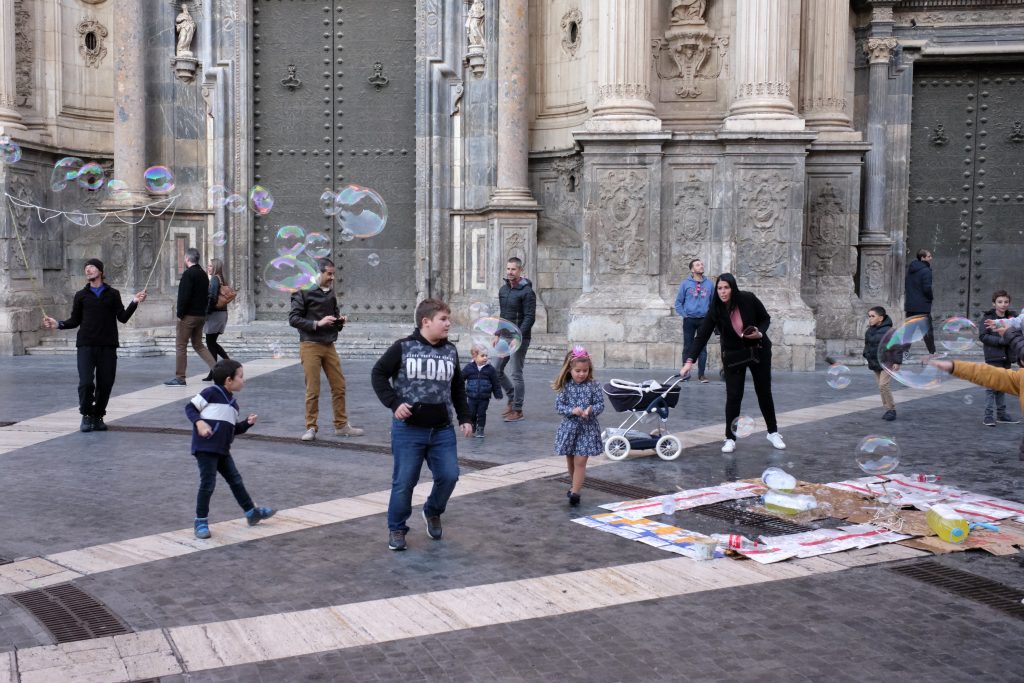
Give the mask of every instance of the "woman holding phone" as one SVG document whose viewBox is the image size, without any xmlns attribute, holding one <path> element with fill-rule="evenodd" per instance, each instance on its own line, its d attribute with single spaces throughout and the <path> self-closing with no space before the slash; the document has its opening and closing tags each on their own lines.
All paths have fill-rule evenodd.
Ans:
<svg viewBox="0 0 1024 683">
<path fill-rule="evenodd" d="M 723 273 L 717 279 L 716 292 L 703 323 L 696 333 L 692 344 L 684 350 L 685 363 L 680 371 L 680 375 L 687 376 L 692 368 L 694 361 L 704 349 L 715 329 L 720 332 L 722 361 L 726 386 L 726 432 L 722 452 L 731 453 L 736 449 L 735 421 L 740 415 L 746 372 L 750 370 L 760 408 L 767 427 L 767 439 L 775 449 L 785 449 L 785 444 L 778 430 L 771 388 L 771 343 L 767 336 L 771 318 L 761 301 L 752 293 L 740 291 L 733 274 Z"/>
</svg>

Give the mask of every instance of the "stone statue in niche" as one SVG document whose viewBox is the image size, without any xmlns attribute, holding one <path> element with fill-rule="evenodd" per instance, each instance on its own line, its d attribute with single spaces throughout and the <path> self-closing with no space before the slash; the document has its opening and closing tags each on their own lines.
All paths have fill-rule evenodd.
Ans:
<svg viewBox="0 0 1024 683">
<path fill-rule="evenodd" d="M 479 77 L 483 75 L 485 67 L 485 49 L 484 38 L 485 8 L 483 0 L 472 0 L 467 13 L 465 27 L 468 43 L 468 47 L 464 62 L 470 69 L 474 76 Z"/>
<path fill-rule="evenodd" d="M 706 0 L 672 0 L 670 12 L 670 22 L 672 25 L 705 24 L 704 16 L 707 4 Z"/>
<path fill-rule="evenodd" d="M 196 28 L 196 24 L 189 11 L 187 3 L 182 3 L 181 12 L 176 16 L 175 23 L 177 35 L 176 55 L 180 57 L 192 57 L 191 45 L 193 40 Z"/>
</svg>

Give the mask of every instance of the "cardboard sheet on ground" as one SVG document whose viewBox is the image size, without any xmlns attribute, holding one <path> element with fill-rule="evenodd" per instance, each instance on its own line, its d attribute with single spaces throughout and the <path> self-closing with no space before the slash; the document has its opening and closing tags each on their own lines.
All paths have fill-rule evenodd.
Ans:
<svg viewBox="0 0 1024 683">
<path fill-rule="evenodd" d="M 649 519 L 627 517 L 614 513 L 607 513 L 586 517 L 574 518 L 573 522 L 601 531 L 639 542 L 670 552 L 693 558 L 698 554 L 696 544 L 704 542 L 713 542 L 711 538 L 702 534 L 677 527 L 660 523 Z M 715 558 L 724 557 L 724 551 L 716 549 Z"/>
<path fill-rule="evenodd" d="M 761 495 L 765 490 L 764 485 L 745 482 L 727 482 L 717 486 L 688 490 L 640 500 L 624 501 L 600 505 L 599 507 L 609 510 L 623 517 L 631 519 L 639 519 L 649 515 L 661 514 L 665 502 L 670 498 L 674 501 L 676 510 L 685 510 L 709 504 Z"/>
<path fill-rule="evenodd" d="M 793 557 L 805 558 L 899 541 L 908 539 L 910 536 L 893 532 L 888 529 L 870 524 L 862 524 L 830 529 L 818 529 L 806 532 L 781 536 L 763 536 L 759 539 L 767 547 L 749 550 L 739 549 L 738 553 L 761 563 L 770 563 Z"/>
</svg>

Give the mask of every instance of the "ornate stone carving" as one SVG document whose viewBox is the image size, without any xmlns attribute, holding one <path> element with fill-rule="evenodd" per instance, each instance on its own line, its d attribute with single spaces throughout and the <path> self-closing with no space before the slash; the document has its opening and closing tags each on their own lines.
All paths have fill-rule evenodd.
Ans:
<svg viewBox="0 0 1024 683">
<path fill-rule="evenodd" d="M 789 200 L 789 191 L 792 185 L 791 180 L 782 176 L 778 171 L 751 172 L 743 181 L 740 188 L 740 203 L 753 228 L 766 237 L 770 233 L 780 231 L 786 222 L 786 212 Z"/>
<path fill-rule="evenodd" d="M 865 53 L 868 57 L 871 64 L 880 63 L 889 63 L 892 53 L 898 45 L 897 39 L 892 37 L 885 38 L 868 38 L 864 46 Z"/>
<path fill-rule="evenodd" d="M 110 281 L 123 282 L 127 280 L 127 270 L 130 252 L 129 247 L 129 235 L 125 229 L 117 228 L 111 234 L 105 275 Z"/>
<path fill-rule="evenodd" d="M 573 8 L 564 14 L 561 20 L 562 38 L 561 43 L 562 47 L 570 57 L 575 57 L 577 51 L 580 45 L 581 41 L 582 14 L 578 8 Z"/>
<path fill-rule="evenodd" d="M 785 274 L 786 270 L 785 264 L 787 252 L 785 243 L 772 240 L 744 240 L 739 245 L 738 254 L 744 269 L 748 273 L 755 273 L 763 277 L 781 276 Z"/>
<path fill-rule="evenodd" d="M 561 213 L 570 214 L 578 210 L 579 206 L 578 194 L 577 190 L 583 165 L 582 155 L 577 154 L 552 160 L 552 168 L 558 177 L 561 189 L 560 194 Z"/>
<path fill-rule="evenodd" d="M 881 260 L 872 257 L 864 267 L 864 276 L 863 281 L 865 293 L 871 298 L 876 299 L 882 295 L 885 283 L 885 275 L 884 265 Z"/>
<path fill-rule="evenodd" d="M 788 97 L 790 96 L 790 86 L 788 82 L 769 81 L 767 82 L 746 82 L 738 84 L 737 93 L 737 97 L 749 97 L 763 95 L 774 95 Z"/>
<path fill-rule="evenodd" d="M 484 40 L 485 14 L 485 8 L 483 0 L 471 0 L 465 24 L 468 45 L 467 52 L 464 62 L 476 77 L 482 76 L 485 70 L 486 56 L 486 46 Z"/>
<path fill-rule="evenodd" d="M 15 0 L 15 28 L 16 82 L 16 106 L 24 108 L 31 108 L 34 88 L 32 73 L 34 62 L 34 45 L 31 34 L 31 17 L 26 0 Z"/>
<path fill-rule="evenodd" d="M 910 12 L 902 12 L 897 15 L 897 23 L 902 26 L 974 25 L 979 24 L 999 25 L 1024 23 L 1024 9 L 1019 8 L 999 7 L 980 11 Z"/>
<path fill-rule="evenodd" d="M 523 233 L 519 231 L 508 231 L 505 235 L 505 242 L 503 254 L 507 254 L 506 258 L 516 257 L 526 262 L 527 258 L 526 252 L 527 248 L 527 236 Z"/>
<path fill-rule="evenodd" d="M 842 112 L 846 110 L 847 102 L 846 98 L 824 97 L 813 98 L 813 99 L 801 98 L 801 110 L 806 113 L 810 113 L 823 111 L 828 112 Z"/>
<path fill-rule="evenodd" d="M 191 47 L 196 28 L 196 24 L 189 11 L 187 3 L 182 3 L 180 12 L 175 19 L 175 28 L 177 36 L 176 53 L 177 57 L 193 57 Z"/>
<path fill-rule="evenodd" d="M 634 170 L 606 171 L 598 184 L 599 198 L 603 226 L 598 254 L 598 271 L 604 273 L 630 273 L 641 274 L 646 271 L 646 256 L 648 252 L 646 235 L 648 178 L 646 172 Z"/>
<path fill-rule="evenodd" d="M 808 224 L 809 241 L 817 262 L 817 272 L 824 274 L 839 274 L 845 263 L 833 263 L 838 255 L 845 253 L 847 238 L 842 199 L 837 193 L 831 182 L 826 182 L 811 206 Z"/>
<path fill-rule="evenodd" d="M 85 60 L 86 66 L 98 68 L 101 62 L 108 52 L 104 43 L 109 30 L 95 19 L 88 19 L 79 23 L 77 30 L 80 38 L 79 47 L 79 52 Z"/>
<path fill-rule="evenodd" d="M 873 22 L 894 22 L 894 11 L 892 5 L 872 5 L 871 20 Z"/>
<path fill-rule="evenodd" d="M 670 12 L 670 26 L 663 39 L 656 39 L 652 42 L 654 67 L 660 79 L 681 79 L 681 83 L 675 88 L 675 94 L 682 99 L 692 99 L 704 94 L 698 80 L 713 80 L 719 78 L 725 66 L 729 42 L 728 37 L 719 37 L 707 27 L 703 16 L 706 9 L 706 3 L 701 0 L 674 0 Z M 662 64 L 662 55 L 667 51 L 675 67 L 669 70 Z M 717 46 L 717 64 L 702 74 L 702 70 L 709 65 L 709 59 Z"/>
<path fill-rule="evenodd" d="M 673 225 L 672 233 L 674 242 L 692 246 L 692 242 L 701 242 L 707 240 L 710 224 L 710 185 L 692 172 L 685 181 L 676 182 L 674 190 Z"/>
<path fill-rule="evenodd" d="M 706 11 L 706 0 L 672 0 L 670 11 L 670 22 L 672 26 L 687 25 L 705 25 L 704 15 Z"/>
<path fill-rule="evenodd" d="M 606 84 L 598 87 L 598 101 L 602 102 L 609 99 L 619 98 L 624 99 L 637 99 L 646 100 L 650 99 L 650 90 L 645 84 L 638 84 L 619 83 L 615 84 Z"/>
</svg>

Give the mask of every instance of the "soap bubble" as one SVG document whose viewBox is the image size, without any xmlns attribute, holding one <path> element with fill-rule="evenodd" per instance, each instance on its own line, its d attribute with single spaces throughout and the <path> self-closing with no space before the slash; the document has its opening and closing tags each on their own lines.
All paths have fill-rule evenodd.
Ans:
<svg viewBox="0 0 1024 683">
<path fill-rule="evenodd" d="M 317 232 L 313 232 L 306 235 L 304 245 L 304 252 L 311 258 L 315 259 L 328 257 L 331 252 L 331 242 L 329 236 Z"/>
<path fill-rule="evenodd" d="M 881 476 L 890 473 L 898 466 L 901 456 L 901 449 L 893 438 L 885 436 L 869 435 L 860 440 L 857 447 L 855 457 L 858 466 L 865 474 Z"/>
<path fill-rule="evenodd" d="M 270 212 L 274 204 L 274 200 L 270 191 L 259 185 L 257 185 L 251 188 L 249 196 L 250 205 L 253 211 L 258 215 L 265 215 Z"/>
<path fill-rule="evenodd" d="M 81 167 L 76 177 L 76 181 L 79 186 L 85 189 L 92 191 L 99 190 L 103 185 L 105 181 L 105 172 L 102 166 L 96 162 L 89 162 Z"/>
<path fill-rule="evenodd" d="M 11 141 L 8 136 L 4 136 L 7 141 L 0 141 L 0 160 L 7 164 L 14 164 L 21 160 L 22 156 L 22 150 L 18 143 Z"/>
<path fill-rule="evenodd" d="M 972 395 L 971 394 L 967 394 L 963 396 L 963 401 L 965 405 L 973 405 L 974 401 L 974 399 Z"/>
<path fill-rule="evenodd" d="M 218 231 L 212 235 L 212 241 L 214 245 L 219 246 L 224 246 L 227 242 L 227 233 L 224 231 Z"/>
<path fill-rule="evenodd" d="M 925 337 L 929 330 L 929 322 L 926 316 L 915 316 L 888 331 L 883 337 L 878 349 L 878 360 L 884 370 L 895 379 L 906 386 L 919 389 L 932 388 L 949 379 L 950 375 L 929 364 L 928 360 L 934 358 L 943 358 L 945 354 L 934 355 L 929 353 L 924 342 Z"/>
<path fill-rule="evenodd" d="M 275 342 L 269 344 L 269 349 L 272 359 L 279 359 L 283 357 L 283 353 L 281 350 L 280 345 Z"/>
<path fill-rule="evenodd" d="M 294 257 L 299 255 L 304 250 L 306 239 L 306 235 L 304 229 L 298 226 L 283 226 L 278 231 L 275 238 L 275 247 L 278 254 L 282 256 L 289 256 Z"/>
<path fill-rule="evenodd" d="M 224 185 L 214 185 L 208 189 L 208 200 L 209 206 L 215 208 L 224 207 L 227 203 L 229 195 L 229 191 Z"/>
<path fill-rule="evenodd" d="M 65 213 L 65 217 L 72 223 L 77 225 L 82 226 L 86 225 L 87 221 L 87 217 L 82 211 L 78 210 L 73 210 L 73 211 Z"/>
<path fill-rule="evenodd" d="M 850 370 L 847 366 L 840 364 L 834 364 L 827 370 L 827 383 L 831 388 L 839 390 L 847 388 L 851 382 Z"/>
<path fill-rule="evenodd" d="M 224 207 L 230 212 L 236 214 L 242 213 L 246 210 L 247 206 L 245 198 L 238 194 L 230 194 L 225 200 Z"/>
<path fill-rule="evenodd" d="M 388 213 L 386 204 L 379 194 L 370 189 L 356 185 L 349 185 L 341 190 L 336 198 L 338 208 L 337 221 L 344 230 L 352 233 L 355 237 L 368 238 L 378 235 L 382 232 L 387 222 Z"/>
<path fill-rule="evenodd" d="M 490 315 L 490 307 L 488 304 L 481 302 L 475 302 L 469 307 L 471 320 L 476 320 L 480 318 L 487 317 Z"/>
<path fill-rule="evenodd" d="M 316 284 L 318 276 L 317 272 L 308 262 L 297 259 L 293 256 L 279 256 L 271 261 L 267 266 L 264 272 L 264 280 L 268 287 L 277 291 L 289 293 L 313 288 Z"/>
<path fill-rule="evenodd" d="M 735 419 L 732 424 L 732 430 L 736 437 L 740 438 L 744 438 L 752 434 L 755 430 L 755 423 L 753 419 L 747 416 L 740 416 Z"/>
<path fill-rule="evenodd" d="M 166 194 L 172 191 L 175 187 L 175 181 L 173 173 L 168 167 L 157 165 L 146 169 L 144 176 L 145 184 L 149 192 L 156 194 Z"/>
<path fill-rule="evenodd" d="M 773 490 L 786 491 L 792 491 L 796 486 L 796 479 L 792 475 L 777 467 L 769 467 L 762 473 L 761 478 L 765 486 Z"/>
<path fill-rule="evenodd" d="M 127 201 L 131 197 L 127 182 L 119 179 L 111 179 L 107 184 L 107 190 L 109 198 L 114 201 L 119 202 Z"/>
<path fill-rule="evenodd" d="M 326 216 L 336 216 L 342 208 L 337 201 L 336 195 L 329 190 L 325 190 L 320 197 L 320 203 L 321 209 Z"/>
<path fill-rule="evenodd" d="M 496 317 L 484 317 L 473 322 L 471 335 L 473 343 L 483 347 L 490 356 L 504 358 L 518 350 L 522 344 L 522 334 L 518 327 L 509 321 Z"/>
<path fill-rule="evenodd" d="M 56 192 L 64 190 L 69 182 L 76 179 L 80 170 L 84 164 L 82 159 L 75 157 L 64 157 L 55 163 L 51 176 L 51 189 Z"/>
<path fill-rule="evenodd" d="M 339 239 L 345 242 L 349 242 L 355 239 L 355 235 L 351 231 L 347 230 L 342 230 L 339 234 Z"/>
<path fill-rule="evenodd" d="M 941 347 L 953 353 L 962 353 L 970 350 L 979 340 L 979 330 L 973 322 L 965 318 L 959 317 L 952 317 L 945 320 L 938 331 L 936 337 Z"/>
<path fill-rule="evenodd" d="M 370 253 L 367 258 L 368 264 L 372 267 L 377 267 L 380 263 L 380 259 L 379 255 L 375 253 Z"/>
</svg>

